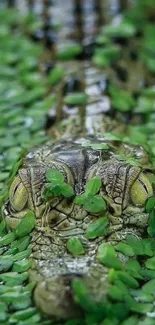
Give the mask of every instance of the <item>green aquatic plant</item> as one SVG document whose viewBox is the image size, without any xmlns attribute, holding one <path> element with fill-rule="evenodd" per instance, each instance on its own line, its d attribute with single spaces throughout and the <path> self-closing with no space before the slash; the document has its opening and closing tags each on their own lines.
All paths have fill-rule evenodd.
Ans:
<svg viewBox="0 0 155 325">
<path fill-rule="evenodd" d="M 89 212 L 96 213 L 100 213 L 105 211 L 106 209 L 106 204 L 104 200 L 101 196 L 97 195 L 102 185 L 100 177 L 97 176 L 88 181 L 85 187 L 85 191 L 83 194 L 76 196 L 75 200 L 73 201 L 77 204 L 81 205 Z"/>
<path fill-rule="evenodd" d="M 44 189 L 43 195 L 45 199 L 49 199 L 47 198 L 54 196 L 59 196 L 63 195 L 65 197 L 70 197 L 74 196 L 74 191 L 70 184 L 65 183 L 64 179 L 65 179 L 63 174 L 59 171 L 56 169 L 50 169 L 46 171 L 46 176 L 48 183 L 45 184 Z"/>
</svg>

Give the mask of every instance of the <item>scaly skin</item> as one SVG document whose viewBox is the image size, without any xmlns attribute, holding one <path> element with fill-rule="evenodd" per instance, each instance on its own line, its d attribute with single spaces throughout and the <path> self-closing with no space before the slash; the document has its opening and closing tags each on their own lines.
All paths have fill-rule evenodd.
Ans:
<svg viewBox="0 0 155 325">
<path fill-rule="evenodd" d="M 30 271 L 30 280 L 38 280 L 34 294 L 34 302 L 44 314 L 51 318 L 68 319 L 82 314 L 80 308 L 74 301 L 72 291 L 72 281 L 81 276 L 88 287 L 89 296 L 97 302 L 103 301 L 107 293 L 108 285 L 106 268 L 98 262 L 96 255 L 99 244 L 108 241 L 113 243 L 124 239 L 128 233 L 141 237 L 147 224 L 148 216 L 145 212 L 144 206 L 147 198 L 153 194 L 152 187 L 144 169 L 150 164 L 147 154 L 143 148 L 130 145 L 115 141 L 111 142 L 103 138 L 88 137 L 86 138 L 78 138 L 59 141 L 54 145 L 48 144 L 29 152 L 23 161 L 23 165 L 11 186 L 9 200 L 5 205 L 4 212 L 9 227 L 13 230 L 29 208 L 36 213 L 36 226 L 32 236 L 32 253 L 33 265 Z M 46 181 L 44 172 L 55 167 L 64 174 L 65 181 L 72 185 L 76 194 L 83 193 L 85 183 L 97 174 L 101 177 L 102 183 L 100 194 L 107 202 L 107 210 L 106 214 L 109 219 L 110 226 L 105 237 L 100 237 L 93 240 L 88 240 L 85 235 L 88 225 L 99 217 L 99 215 L 92 215 L 80 206 L 74 204 L 72 200 L 58 197 L 45 201 L 41 194 Z M 75 257 L 67 251 L 66 242 L 71 237 L 81 238 L 85 251 L 84 255 Z M 133 166 L 117 158 L 118 153 L 129 155 L 138 159 L 142 167 Z M 108 143 L 109 150 L 94 150 L 82 144 L 89 140 L 95 143 Z"/>
</svg>

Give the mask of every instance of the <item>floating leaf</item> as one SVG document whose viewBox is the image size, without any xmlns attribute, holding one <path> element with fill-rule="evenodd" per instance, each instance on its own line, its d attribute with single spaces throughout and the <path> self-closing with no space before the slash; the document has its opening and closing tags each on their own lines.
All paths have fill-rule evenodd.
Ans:
<svg viewBox="0 0 155 325">
<path fill-rule="evenodd" d="M 88 97 L 86 93 L 78 92 L 74 93 L 72 93 L 64 97 L 64 103 L 67 105 L 86 105 L 88 101 Z"/>
<path fill-rule="evenodd" d="M 100 213 L 106 210 L 106 204 L 103 198 L 98 195 L 94 195 L 96 196 L 88 196 L 85 201 L 83 205 L 84 209 L 91 213 Z"/>
<path fill-rule="evenodd" d="M 133 250 L 136 255 L 143 255 L 144 251 L 143 249 L 143 245 L 141 239 L 136 237 L 137 236 L 132 235 L 128 235 L 126 241 L 126 242 Z"/>
<path fill-rule="evenodd" d="M 108 296 L 112 299 L 118 301 L 123 301 L 124 299 L 124 295 L 120 288 L 115 285 L 113 285 L 109 288 L 108 292 Z"/>
<path fill-rule="evenodd" d="M 123 112 L 127 112 L 131 110 L 134 106 L 135 105 L 135 101 L 130 93 L 126 92 L 128 91 L 118 89 L 113 86 L 110 86 L 109 88 L 109 92 L 111 96 L 112 100 L 112 106 L 117 110 Z"/>
<path fill-rule="evenodd" d="M 153 279 L 149 281 L 142 286 L 142 290 L 146 293 L 148 294 L 152 294 L 154 297 L 155 293 L 155 289 L 154 291 L 155 285 L 155 279 Z"/>
<path fill-rule="evenodd" d="M 153 257 L 151 258 L 146 260 L 145 264 L 146 268 L 150 269 L 155 270 L 155 257 Z"/>
<path fill-rule="evenodd" d="M 6 256 L 0 256 L 0 272 L 5 272 L 9 270 L 12 266 L 13 264 L 13 260 L 12 256 L 8 255 Z"/>
<path fill-rule="evenodd" d="M 151 303 L 144 303 L 134 302 L 131 307 L 131 311 L 133 311 L 137 313 L 144 314 L 149 313 L 147 312 L 152 312 L 150 311 L 154 308 L 153 307 Z"/>
<path fill-rule="evenodd" d="M 75 238 L 72 238 L 68 239 L 67 243 L 67 247 L 68 251 L 74 255 L 79 255 L 84 254 L 84 248 L 80 240 L 81 239 Z"/>
<path fill-rule="evenodd" d="M 70 43 L 72 44 L 64 44 L 58 47 L 57 50 L 57 59 L 63 60 L 67 60 L 72 59 L 74 58 L 82 52 L 82 46 L 80 44 L 72 43 L 74 44 Z"/>
<path fill-rule="evenodd" d="M 23 259 L 28 258 L 32 252 L 32 251 L 31 247 L 26 248 L 28 249 L 22 251 L 18 253 L 13 256 L 14 261 L 19 261 Z"/>
<path fill-rule="evenodd" d="M 6 273 L 0 274 L 0 279 L 6 283 L 6 285 L 10 286 L 14 286 L 22 284 L 24 281 L 28 279 L 28 272 L 25 272 L 21 274 L 19 274 L 16 272 L 10 272 Z"/>
<path fill-rule="evenodd" d="M 105 143 L 89 143 L 89 147 L 90 147 L 95 150 L 108 150 L 109 148 L 109 146 Z"/>
<path fill-rule="evenodd" d="M 5 220 L 2 220 L 0 224 L 0 238 L 4 233 L 6 228 L 6 224 Z"/>
<path fill-rule="evenodd" d="M 132 247 L 131 247 L 128 245 L 124 243 L 120 243 L 116 245 L 115 244 L 115 249 L 125 255 L 131 257 L 135 255 L 134 251 L 133 251 Z"/>
<path fill-rule="evenodd" d="M 98 67 L 106 67 L 110 65 L 110 64 L 118 59 L 119 59 L 120 55 L 120 50 L 119 46 L 115 45 L 107 44 L 106 47 L 102 48 L 96 49 L 94 55 L 92 59 L 93 63 Z"/>
<path fill-rule="evenodd" d="M 135 113 L 147 114 L 153 112 L 154 112 L 155 108 L 155 106 L 154 99 L 142 96 L 141 96 L 138 98 L 137 105 L 134 110 Z"/>
<path fill-rule="evenodd" d="M 28 308 L 25 310 L 18 311 L 13 314 L 10 318 L 10 323 L 14 324 L 15 323 L 19 321 L 20 321 L 24 320 L 23 321 L 27 319 L 35 314 L 36 314 L 37 310 L 35 307 L 30 307 L 32 308 Z"/>
<path fill-rule="evenodd" d="M 0 302 L 0 321 L 2 322 L 7 320 L 9 315 L 8 315 L 7 311 L 8 313 L 8 308 L 7 304 L 6 304 L 2 302 Z"/>
<path fill-rule="evenodd" d="M 15 231 L 15 233 L 16 237 L 20 238 L 25 236 L 29 234 L 33 229 L 35 226 L 36 219 L 35 215 L 32 211 L 28 211 L 24 217 L 18 225 Z"/>
<path fill-rule="evenodd" d="M 111 25 L 113 24 L 108 25 L 103 28 L 104 35 L 108 36 L 109 37 L 113 37 L 128 38 L 134 36 L 136 32 L 136 29 L 134 24 L 130 22 L 123 20 L 125 21 L 121 21 L 119 25 Z"/>
<path fill-rule="evenodd" d="M 122 270 L 122 264 L 117 256 L 115 251 L 113 247 L 109 244 L 106 244 L 104 243 L 99 246 L 97 254 L 97 258 L 99 261 L 99 262 L 108 267 L 109 267 L 120 270 L 121 268 Z"/>
<path fill-rule="evenodd" d="M 109 222 L 107 217 L 102 217 L 100 218 L 95 221 L 91 223 L 90 224 L 87 229 L 86 233 L 86 237 L 90 239 L 94 239 L 101 236 L 104 236 L 107 230 L 107 229 Z"/>
<path fill-rule="evenodd" d="M 48 171 L 47 169 L 46 176 L 47 180 L 51 182 L 51 183 L 53 182 L 57 184 L 65 182 L 64 181 L 64 176 L 59 170 L 55 169 L 49 169 Z"/>
<path fill-rule="evenodd" d="M 85 187 L 85 193 L 88 195 L 94 195 L 98 193 L 100 189 L 102 184 L 101 179 L 99 176 L 95 176 L 97 177 L 94 177 L 88 181 Z"/>
<path fill-rule="evenodd" d="M 148 225 L 147 231 L 150 236 L 153 237 L 155 236 L 155 210 L 152 210 L 152 211 L 149 216 Z"/>
<path fill-rule="evenodd" d="M 4 236 L 0 238 L 0 247 L 3 246 L 10 244 L 15 238 L 15 233 L 13 232 L 11 232 L 9 233 Z"/>
<path fill-rule="evenodd" d="M 68 198 L 74 196 L 74 191 L 72 187 L 71 186 L 71 185 L 65 183 L 61 185 L 61 193 L 63 196 Z"/>
<path fill-rule="evenodd" d="M 155 207 L 155 197 L 151 197 L 147 200 L 146 205 L 146 212 L 150 213 Z"/>
<path fill-rule="evenodd" d="M 146 255 L 150 257 L 153 256 L 154 252 L 153 253 L 154 247 L 154 246 L 151 238 L 146 238 L 142 239 L 142 242 L 144 255 Z"/>
<path fill-rule="evenodd" d="M 109 145 L 105 143 L 100 143 L 102 142 L 97 143 L 93 142 L 95 143 L 89 141 L 88 139 L 87 141 L 83 141 L 81 144 L 82 147 L 88 147 L 88 148 L 90 147 L 95 150 L 107 150 L 109 149 Z"/>
<path fill-rule="evenodd" d="M 116 276 L 116 278 L 123 282 L 125 284 L 129 287 L 131 288 L 135 288 L 135 289 L 139 287 L 139 284 L 137 280 L 125 271 L 117 271 Z"/>
<path fill-rule="evenodd" d="M 64 71 L 63 67 L 60 66 L 58 65 L 54 67 L 48 76 L 48 80 L 50 84 L 51 85 L 53 86 L 58 84 L 62 79 L 64 72 Z"/>
<path fill-rule="evenodd" d="M 84 204 L 86 197 L 87 199 L 87 195 L 88 194 L 84 193 L 83 194 L 76 196 L 74 200 L 75 204 L 82 205 Z"/>
<path fill-rule="evenodd" d="M 142 302 L 153 302 L 154 298 L 152 295 L 146 293 L 140 289 L 138 291 L 138 289 L 136 290 L 131 290 L 131 292 L 132 296 L 136 298 L 137 301 Z"/>
<path fill-rule="evenodd" d="M 75 279 L 74 281 L 73 279 L 72 287 L 74 294 L 74 298 L 75 302 L 81 305 L 83 309 L 87 311 L 87 312 L 94 311 L 95 307 L 94 301 L 91 299 L 87 289 L 86 285 L 83 280 L 79 279 Z"/>
<path fill-rule="evenodd" d="M 30 238 L 31 240 L 30 236 L 26 236 L 21 238 L 17 240 L 16 240 L 11 243 L 11 248 L 17 248 L 19 252 L 21 252 L 27 249 L 28 246 L 30 242 Z"/>
<path fill-rule="evenodd" d="M 143 278 L 141 274 L 140 275 L 141 267 L 138 261 L 133 259 L 129 259 L 126 264 L 125 269 L 130 275 L 137 279 L 141 279 Z"/>
<path fill-rule="evenodd" d="M 1 300 L 7 303 L 11 303 L 14 309 L 19 310 L 21 309 L 25 309 L 29 307 L 31 303 L 31 298 L 29 293 L 28 292 L 24 292 L 19 294 L 18 292 L 8 292 L 6 293 L 1 295 Z"/>
<path fill-rule="evenodd" d="M 22 273 L 26 271 L 31 267 L 32 263 L 32 261 L 30 260 L 24 259 L 20 261 L 16 261 L 13 266 L 12 270 L 13 272 L 17 272 Z"/>
</svg>

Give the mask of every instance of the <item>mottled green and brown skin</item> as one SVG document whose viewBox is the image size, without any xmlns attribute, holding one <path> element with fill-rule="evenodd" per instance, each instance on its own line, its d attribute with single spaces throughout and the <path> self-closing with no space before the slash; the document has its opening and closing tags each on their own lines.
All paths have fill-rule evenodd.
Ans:
<svg viewBox="0 0 155 325">
<path fill-rule="evenodd" d="M 110 142 L 103 138 L 90 137 L 85 138 L 78 138 L 59 141 L 54 145 L 48 144 L 33 150 L 27 154 L 21 167 L 11 186 L 9 200 L 3 209 L 9 227 L 13 229 L 29 209 L 33 210 L 36 215 L 36 227 L 32 235 L 32 251 L 33 266 L 30 271 L 30 279 L 38 281 L 34 293 L 34 300 L 45 316 L 65 319 L 80 315 L 81 311 L 74 301 L 72 293 L 72 280 L 82 276 L 87 286 L 89 294 L 96 301 L 102 301 L 106 295 L 108 283 L 107 278 L 107 269 L 97 261 L 96 255 L 99 244 L 105 241 L 116 242 L 124 239 L 127 234 L 142 235 L 147 224 L 148 216 L 145 212 L 145 202 L 153 193 L 152 187 L 148 177 L 149 158 L 143 148 L 120 143 L 116 141 Z M 74 204 L 72 199 L 65 199 L 61 197 L 55 197 L 46 202 L 41 194 L 46 181 L 45 174 L 47 170 L 55 167 L 64 174 L 66 182 L 72 185 L 76 194 L 82 193 L 88 180 L 97 175 L 101 176 L 102 184 L 100 194 L 107 202 L 107 215 L 111 224 L 104 239 L 100 237 L 93 240 L 88 240 L 85 235 L 88 225 L 100 216 L 92 215 L 80 206 Z M 80 238 L 85 249 L 85 254 L 76 257 L 67 252 L 66 243 L 71 236 Z M 139 160 L 142 167 L 133 166 L 117 159 L 117 153 L 129 154 Z M 95 143 L 108 143 L 109 150 L 96 150 L 81 145 L 89 139 Z"/>
</svg>

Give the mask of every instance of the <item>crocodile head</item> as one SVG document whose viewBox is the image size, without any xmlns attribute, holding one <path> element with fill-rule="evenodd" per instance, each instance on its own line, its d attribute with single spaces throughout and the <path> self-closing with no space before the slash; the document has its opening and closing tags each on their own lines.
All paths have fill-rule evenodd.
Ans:
<svg viewBox="0 0 155 325">
<path fill-rule="evenodd" d="M 37 220 L 42 226 L 46 224 L 54 218 L 54 213 L 63 213 L 76 219 L 84 219 L 88 213 L 75 205 L 71 200 L 63 200 L 59 197 L 52 198 L 46 202 L 42 197 L 42 193 L 46 180 L 45 174 L 47 169 L 56 168 L 64 174 L 65 181 L 73 186 L 76 194 L 83 193 L 85 183 L 96 175 L 100 175 L 102 182 L 102 187 L 99 194 L 106 200 L 108 214 L 112 227 L 112 232 L 120 227 L 125 229 L 127 225 L 135 227 L 141 231 L 147 225 L 147 215 L 145 212 L 145 204 L 147 199 L 154 194 L 148 175 L 143 167 L 135 166 L 131 165 L 125 161 L 121 161 L 116 157 L 119 149 L 117 144 L 117 152 L 115 146 L 109 146 L 109 150 L 95 150 L 89 147 L 85 148 L 81 145 L 81 141 L 76 140 L 74 141 L 62 142 L 53 147 L 47 145 L 33 151 L 28 154 L 24 161 L 23 166 L 18 172 L 10 188 L 9 197 L 9 201 L 4 211 L 10 227 L 14 228 L 21 217 L 24 216 L 28 209 L 35 211 Z M 135 148 L 129 147 L 132 154 Z M 144 160 L 145 152 L 143 152 L 142 162 Z"/>
</svg>

